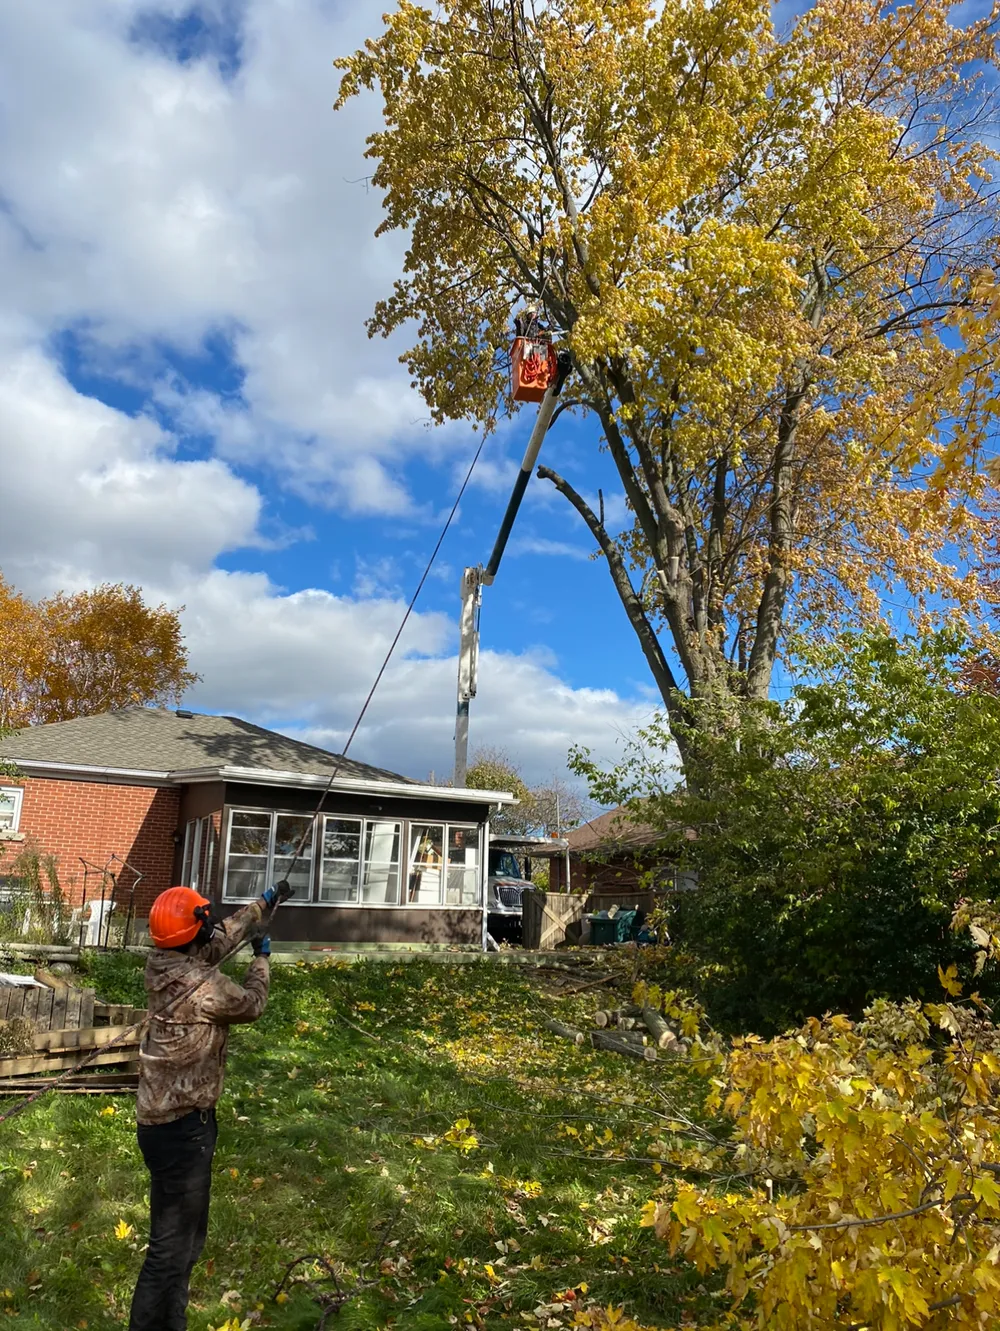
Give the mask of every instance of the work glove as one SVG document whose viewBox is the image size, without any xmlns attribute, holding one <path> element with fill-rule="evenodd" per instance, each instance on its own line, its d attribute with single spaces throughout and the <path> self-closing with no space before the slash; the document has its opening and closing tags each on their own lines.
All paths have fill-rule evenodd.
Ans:
<svg viewBox="0 0 1000 1331">
<path fill-rule="evenodd" d="M 286 880 L 282 880 L 267 889 L 262 895 L 263 900 L 270 909 L 277 903 L 281 903 L 289 899 L 293 894 L 294 890 Z"/>
<path fill-rule="evenodd" d="M 251 939 L 253 952 L 255 957 L 263 956 L 270 959 L 271 951 L 271 942 L 269 934 L 266 934 L 259 938 L 255 938 Z"/>
</svg>

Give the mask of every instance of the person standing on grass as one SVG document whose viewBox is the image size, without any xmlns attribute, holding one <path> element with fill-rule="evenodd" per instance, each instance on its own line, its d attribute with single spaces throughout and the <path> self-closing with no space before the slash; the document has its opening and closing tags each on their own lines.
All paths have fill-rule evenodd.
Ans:
<svg viewBox="0 0 1000 1331">
<path fill-rule="evenodd" d="M 270 940 L 264 931 L 277 903 L 292 895 L 288 883 L 282 881 L 220 924 L 211 919 L 211 903 L 187 886 L 172 887 L 158 896 L 149 914 L 149 929 L 156 949 L 147 962 L 145 979 L 150 1024 L 140 1046 L 137 1109 L 137 1140 L 150 1175 L 150 1233 L 147 1253 L 132 1300 L 128 1331 L 185 1331 L 191 1273 L 205 1245 L 209 1215 L 212 1162 L 217 1138 L 216 1105 L 223 1088 L 229 1026 L 258 1020 L 265 1008 L 269 987 Z M 254 957 L 242 987 L 211 968 L 249 936 L 253 936 Z"/>
</svg>

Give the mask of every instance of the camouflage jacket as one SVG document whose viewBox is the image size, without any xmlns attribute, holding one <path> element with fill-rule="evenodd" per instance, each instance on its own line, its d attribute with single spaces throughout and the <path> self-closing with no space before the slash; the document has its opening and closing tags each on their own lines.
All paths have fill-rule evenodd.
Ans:
<svg viewBox="0 0 1000 1331">
<path fill-rule="evenodd" d="M 192 988 L 213 964 L 258 926 L 268 912 L 259 900 L 238 911 L 217 928 L 212 941 L 185 954 L 171 950 L 156 951 L 148 959 L 145 976 L 150 1021 L 140 1045 L 137 1120 L 143 1125 L 164 1124 L 195 1110 L 213 1108 L 222 1093 L 230 1024 L 254 1022 L 263 1013 L 269 989 L 269 964 L 266 958 L 254 958 L 242 987 L 215 970 L 200 987 L 164 1017 L 156 1016 Z"/>
</svg>

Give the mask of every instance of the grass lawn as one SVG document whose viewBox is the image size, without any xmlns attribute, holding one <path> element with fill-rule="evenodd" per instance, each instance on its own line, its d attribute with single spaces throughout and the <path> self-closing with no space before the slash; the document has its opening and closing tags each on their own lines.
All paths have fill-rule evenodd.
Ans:
<svg viewBox="0 0 1000 1331">
<path fill-rule="evenodd" d="M 344 1331 L 438 1331 L 449 1326 L 569 1327 L 582 1302 L 613 1304 L 648 1326 L 676 1326 L 713 1298 L 638 1221 L 642 1205 L 664 1181 L 651 1160 L 667 1137 L 671 1110 L 697 1115 L 705 1086 L 686 1066 L 667 1057 L 652 1065 L 576 1048 L 539 1029 L 544 1015 L 580 1020 L 597 1005 L 593 995 L 560 1000 L 541 995 L 516 969 L 499 964 L 366 963 L 275 967 L 268 1011 L 257 1026 L 234 1028 L 220 1126 L 209 1241 L 195 1275 L 189 1324 L 193 1331 L 248 1325 L 313 1331 L 322 1316 L 310 1290 L 297 1284 L 281 1303 L 273 1298 L 285 1267 L 300 1255 L 326 1256 L 350 1297 L 326 1325 Z M 147 1223 L 146 1177 L 135 1145 L 133 1100 L 51 1095 L 0 1128 L 0 1205 L 7 1224 L 0 1252 L 0 1329 L 122 1328 L 141 1259 Z M 130 957 L 103 958 L 91 981 L 113 1001 L 142 1001 L 141 976 Z"/>
</svg>

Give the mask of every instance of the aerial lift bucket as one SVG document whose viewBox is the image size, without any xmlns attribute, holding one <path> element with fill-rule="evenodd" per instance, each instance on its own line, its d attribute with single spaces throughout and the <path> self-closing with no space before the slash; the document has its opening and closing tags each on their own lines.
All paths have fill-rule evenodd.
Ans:
<svg viewBox="0 0 1000 1331">
<path fill-rule="evenodd" d="M 550 384 L 555 380 L 558 368 L 556 352 L 548 338 L 519 336 L 514 339 L 511 350 L 512 396 L 516 402 L 541 402 Z"/>
</svg>

